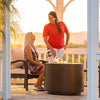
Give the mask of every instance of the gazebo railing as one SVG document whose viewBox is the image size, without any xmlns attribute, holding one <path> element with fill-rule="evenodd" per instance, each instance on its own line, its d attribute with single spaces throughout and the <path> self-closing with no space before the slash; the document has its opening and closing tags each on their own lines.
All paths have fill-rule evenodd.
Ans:
<svg viewBox="0 0 100 100">
<path fill-rule="evenodd" d="M 64 53 L 64 54 L 63 58 L 64 62 L 69 63 L 83 63 L 84 69 L 87 69 L 87 49 L 85 48 L 67 48 Z M 45 48 L 37 48 L 37 49 L 39 56 L 39 61 L 40 59 L 45 60 L 49 60 L 47 56 L 47 49 Z M 22 79 L 11 79 L 11 83 L 15 84 L 19 83 L 23 83 L 25 81 Z M 88 73 L 84 72 L 84 85 L 87 85 L 87 74 Z M 35 78 L 34 80 L 30 79 L 29 82 L 30 83 L 36 82 Z"/>
<path fill-rule="evenodd" d="M 64 53 L 64 54 L 63 58 L 64 62 L 69 63 L 83 63 L 84 70 L 88 69 L 87 68 L 87 48 L 67 48 Z M 48 60 L 46 50 L 46 48 L 38 48 L 37 50 L 39 54 L 39 59 Z M 84 77 L 84 85 L 87 85 L 87 73 L 86 72 L 82 73 L 85 75 L 83 75 Z"/>
</svg>

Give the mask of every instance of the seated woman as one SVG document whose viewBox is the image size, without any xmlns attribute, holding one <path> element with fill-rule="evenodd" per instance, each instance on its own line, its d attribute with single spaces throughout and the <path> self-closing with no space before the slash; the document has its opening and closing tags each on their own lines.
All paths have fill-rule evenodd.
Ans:
<svg viewBox="0 0 100 100">
<path fill-rule="evenodd" d="M 41 91 L 45 90 L 44 89 L 41 85 L 44 80 L 44 65 L 39 62 L 38 59 L 38 54 L 35 48 L 34 43 L 35 39 L 35 35 L 32 34 L 32 32 L 28 32 L 25 36 L 24 43 L 24 56 L 28 63 L 28 67 L 30 71 L 31 74 L 35 75 L 39 75 L 38 80 L 37 78 L 37 82 L 34 86 L 37 90 Z"/>
</svg>

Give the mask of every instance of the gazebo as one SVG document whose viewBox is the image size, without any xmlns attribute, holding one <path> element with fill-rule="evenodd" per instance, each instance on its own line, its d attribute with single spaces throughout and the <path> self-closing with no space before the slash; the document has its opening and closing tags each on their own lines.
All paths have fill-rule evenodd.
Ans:
<svg viewBox="0 0 100 100">
<path fill-rule="evenodd" d="M 98 96 L 98 62 L 100 59 L 99 42 L 99 24 L 98 26 L 99 18 L 99 0 L 87 0 L 88 4 L 87 7 L 88 5 L 88 17 L 87 15 L 88 19 L 88 23 L 87 21 L 88 27 L 88 33 L 87 31 L 88 35 L 87 37 L 88 45 L 88 77 L 87 75 L 88 79 L 88 85 L 87 100 L 100 100 L 100 98 Z M 11 98 L 11 86 L 10 79 L 11 81 L 10 70 L 10 14 L 9 10 L 7 6 L 8 5 L 9 6 L 12 1 L 13 0 L 3 0 L 7 5 L 5 5 L 6 17 L 5 21 L 6 23 L 6 30 L 4 31 L 3 44 L 3 51 L 1 56 L 3 57 L 3 73 L 0 66 L 0 95 L 1 96 L 3 97 L 3 100 L 7 100 Z M 58 14 L 59 13 L 60 14 L 63 11 L 60 11 L 60 13 L 59 12 L 59 8 L 57 8 L 52 4 L 51 0 L 46 0 L 50 2 L 51 2 L 51 3 L 56 10 Z M 58 1 L 56 5 L 63 6 L 58 3 L 62 1 L 63 4 L 63 0 L 55 0 Z M 60 16 L 58 17 L 61 18 L 62 21 L 62 16 Z M 66 6 L 65 8 L 62 10 L 65 10 Z M 2 87 L 1 89 L 1 85 L 3 85 Z M 74 1 L 72 0 L 71 0 L 69 1 Z"/>
</svg>

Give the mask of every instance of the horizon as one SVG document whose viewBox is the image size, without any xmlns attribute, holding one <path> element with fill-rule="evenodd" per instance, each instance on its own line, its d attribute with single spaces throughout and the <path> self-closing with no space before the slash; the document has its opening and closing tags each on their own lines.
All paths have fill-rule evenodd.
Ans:
<svg viewBox="0 0 100 100">
<path fill-rule="evenodd" d="M 35 0 L 37 1 L 30 0 L 30 2 L 27 0 L 19 0 L 17 1 L 16 1 L 14 5 L 16 6 L 18 10 L 21 15 L 22 20 L 18 20 L 23 31 L 23 33 L 26 33 L 30 31 L 35 32 L 43 32 L 43 29 L 44 25 L 48 23 L 49 22 L 48 19 L 48 13 L 53 10 L 53 8 L 50 3 L 45 0 L 42 0 L 42 3 L 41 0 Z M 87 31 L 87 0 L 74 0 L 66 9 L 63 16 L 63 20 L 68 28 L 69 30 L 69 32 L 76 32 Z M 69 0 L 64 0 L 64 6 L 68 1 Z M 56 4 L 56 0 L 52 0 L 53 3 Z"/>
</svg>

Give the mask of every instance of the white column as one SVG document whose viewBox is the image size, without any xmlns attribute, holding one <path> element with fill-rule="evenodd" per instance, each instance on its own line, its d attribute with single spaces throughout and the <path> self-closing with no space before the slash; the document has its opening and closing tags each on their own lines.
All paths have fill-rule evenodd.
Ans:
<svg viewBox="0 0 100 100">
<path fill-rule="evenodd" d="M 10 71 L 10 13 L 7 7 L 5 5 L 6 17 L 6 30 L 4 34 L 3 43 L 3 100 L 7 100 L 11 98 L 11 90 L 10 92 L 11 87 L 11 83 L 10 80 L 11 82 Z"/>
<path fill-rule="evenodd" d="M 64 1 L 65 0 L 56 0 L 56 11 L 59 21 L 63 21 L 63 16 L 64 10 L 63 12 L 64 7 L 63 9 Z"/>
<path fill-rule="evenodd" d="M 97 43 L 98 27 L 98 14 L 99 0 L 87 0 L 88 2 L 88 14 L 87 12 L 88 16 L 88 40 L 87 38 L 88 42 L 88 53 L 87 57 L 88 55 L 88 61 L 87 59 L 88 65 L 88 69 L 87 67 L 88 71 L 88 82 L 87 80 L 88 84 L 88 88 L 87 92 L 88 90 L 87 96 L 87 100 L 97 100 L 98 98 L 98 67 L 97 63 L 98 64 L 96 60 L 96 55 Z"/>
<path fill-rule="evenodd" d="M 3 77 L 2 72 L 2 51 L 0 49 L 0 96 L 2 96 L 2 75 Z"/>
</svg>

